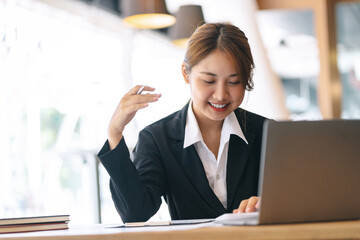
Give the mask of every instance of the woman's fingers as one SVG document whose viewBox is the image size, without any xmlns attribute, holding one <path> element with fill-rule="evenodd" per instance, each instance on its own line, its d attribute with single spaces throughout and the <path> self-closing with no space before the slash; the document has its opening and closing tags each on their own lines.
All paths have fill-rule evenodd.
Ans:
<svg viewBox="0 0 360 240">
<path fill-rule="evenodd" d="M 246 207 L 248 203 L 248 199 L 241 201 L 240 206 L 239 204 L 239 208 L 234 210 L 236 213 L 241 213 L 245 212 Z"/>
<path fill-rule="evenodd" d="M 248 203 L 245 209 L 245 212 L 253 212 L 257 210 L 256 206 L 259 200 L 259 197 L 251 197 L 248 201 Z"/>
<path fill-rule="evenodd" d="M 137 111 L 148 106 L 149 103 L 158 101 L 158 100 L 161 96 L 161 94 L 141 94 L 137 95 L 127 95 L 122 98 L 114 114 L 112 119 L 114 124 L 119 126 L 117 126 L 117 128 L 123 130 L 123 129 L 132 119 Z"/>
<path fill-rule="evenodd" d="M 124 96 L 124 97 L 120 102 L 114 114 L 113 118 L 120 124 L 124 123 L 125 124 L 123 127 L 130 121 L 131 121 L 134 116 L 133 114 L 134 114 L 139 110 L 148 106 L 149 103 L 158 101 L 158 100 L 161 96 L 161 94 L 142 94 L 144 95 L 140 95 Z M 123 120 L 127 119 L 127 121 Z"/>
<path fill-rule="evenodd" d="M 124 107 L 122 114 L 125 116 L 133 114 L 131 113 L 136 113 L 137 111 L 146 107 L 150 104 L 149 103 L 148 101 L 144 102 L 136 103 L 131 104 L 125 108 Z"/>
<path fill-rule="evenodd" d="M 151 93 L 141 94 L 141 93 L 145 91 L 153 91 L 156 89 L 148 86 L 144 86 L 138 85 L 134 87 L 127 93 L 126 93 L 120 101 L 118 106 L 116 112 L 123 110 L 127 110 L 125 109 L 130 106 L 130 109 L 126 109 L 129 110 L 133 110 L 133 112 L 137 108 L 132 108 L 131 106 L 135 104 L 135 105 L 143 103 L 148 103 L 157 101 L 161 96 L 161 94 L 149 94 Z M 139 107 L 137 110 L 140 109 Z"/>
<path fill-rule="evenodd" d="M 155 90 L 156 89 L 149 86 L 141 85 L 137 85 L 135 86 L 131 89 L 129 91 L 126 95 L 136 95 L 140 94 L 144 91 L 148 91 L 151 92 Z"/>
<path fill-rule="evenodd" d="M 156 102 L 161 96 L 161 94 L 152 94 L 148 93 L 144 94 L 140 94 L 144 91 L 154 91 L 155 89 L 149 86 L 145 86 L 137 85 L 131 89 L 123 96 L 118 105 L 111 119 L 108 130 L 108 141 L 109 139 L 111 149 L 115 147 L 120 141 L 122 137 L 122 133 L 125 127 L 133 118 L 138 110 L 142 109 L 148 106 L 152 102 Z"/>
<path fill-rule="evenodd" d="M 240 202 L 239 208 L 234 210 L 233 213 L 238 213 L 253 212 L 257 211 L 260 207 L 260 198 L 258 197 L 253 196 L 253 197 L 244 200 Z"/>
<path fill-rule="evenodd" d="M 260 208 L 261 202 L 261 198 L 259 198 L 255 206 L 255 207 L 258 211 Z"/>
</svg>

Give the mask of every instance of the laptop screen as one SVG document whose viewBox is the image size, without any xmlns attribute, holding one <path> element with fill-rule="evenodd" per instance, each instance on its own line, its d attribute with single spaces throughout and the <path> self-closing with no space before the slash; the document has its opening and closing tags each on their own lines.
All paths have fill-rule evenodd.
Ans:
<svg viewBox="0 0 360 240">
<path fill-rule="evenodd" d="M 264 131 L 262 147 L 259 194 L 261 195 L 261 206 L 259 224 L 303 222 L 360 219 L 360 120 L 327 120 L 325 121 L 267 121 L 264 126 Z"/>
</svg>

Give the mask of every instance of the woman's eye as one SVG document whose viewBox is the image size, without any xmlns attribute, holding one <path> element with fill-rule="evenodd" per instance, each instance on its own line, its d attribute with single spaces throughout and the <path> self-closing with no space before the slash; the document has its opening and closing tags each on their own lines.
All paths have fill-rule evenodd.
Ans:
<svg viewBox="0 0 360 240">
<path fill-rule="evenodd" d="M 231 82 L 227 82 L 232 85 L 236 85 L 240 84 L 240 81 L 229 81 Z"/>
<path fill-rule="evenodd" d="M 211 84 L 215 82 L 216 81 L 210 80 L 202 80 L 207 84 Z"/>
</svg>

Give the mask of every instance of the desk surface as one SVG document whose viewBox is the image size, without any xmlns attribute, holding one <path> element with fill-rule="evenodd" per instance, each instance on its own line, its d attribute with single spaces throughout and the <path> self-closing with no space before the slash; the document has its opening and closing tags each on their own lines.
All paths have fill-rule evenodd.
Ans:
<svg viewBox="0 0 360 240">
<path fill-rule="evenodd" d="M 135 228 L 112 228 L 106 225 L 70 226 L 69 230 L 62 230 L 22 233 L 8 234 L 0 234 L 0 239 L 3 238 L 15 240 L 18 239 L 40 239 L 77 240 L 84 239 L 88 240 L 97 239 L 107 240 L 122 239 L 152 239 L 161 240 L 170 239 L 174 240 L 181 239 L 202 239 L 206 240 L 217 239 L 227 239 L 225 240 L 240 239 L 244 240 L 251 239 L 310 239 L 360 239 L 360 220 L 358 221 L 324 222 L 320 223 L 292 224 L 253 226 L 215 226 L 207 224 L 197 225 L 157 227 Z"/>
</svg>

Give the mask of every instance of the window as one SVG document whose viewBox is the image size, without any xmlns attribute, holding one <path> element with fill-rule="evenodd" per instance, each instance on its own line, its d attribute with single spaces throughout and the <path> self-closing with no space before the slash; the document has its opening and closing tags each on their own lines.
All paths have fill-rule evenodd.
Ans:
<svg viewBox="0 0 360 240">
<path fill-rule="evenodd" d="M 97 188 L 97 165 L 95 156 L 105 141 L 108 122 L 120 98 L 134 84 L 147 84 L 156 88 L 160 92 L 169 92 L 174 94 L 164 94 L 163 99 L 150 110 L 145 110 L 137 116 L 125 135 L 129 140 L 129 147 L 133 147 L 137 137 L 137 132 L 144 126 L 185 104 L 189 97 L 185 84 L 181 79 L 180 66 L 184 51 L 175 48 L 165 39 L 158 35 L 151 36 L 145 31 L 132 32 L 122 27 L 121 22 L 118 18 L 98 9 L 93 9 L 85 4 L 71 1 L 64 4 L 73 4 L 71 9 L 88 8 L 86 12 L 92 14 L 88 18 L 36 1 L 6 1 L 0 4 L 0 127 L 1 131 L 0 144 L 1 163 L 0 174 L 0 187 L 3 192 L 0 202 L 0 215 L 4 217 L 18 215 L 71 214 L 71 223 L 90 223 L 97 222 L 102 218 L 103 222 L 121 222 L 110 197 L 108 176 L 100 164 L 100 188 Z M 102 20 L 107 27 L 96 24 Z M 100 193 L 101 205 L 97 199 Z M 182 88 L 184 94 L 179 93 Z"/>
</svg>

